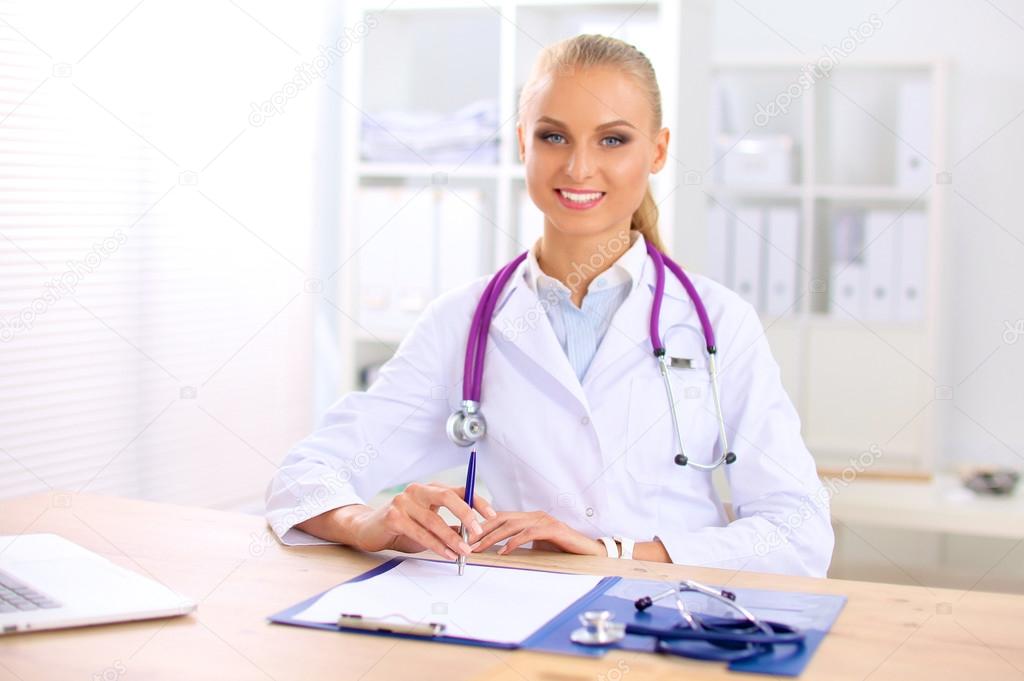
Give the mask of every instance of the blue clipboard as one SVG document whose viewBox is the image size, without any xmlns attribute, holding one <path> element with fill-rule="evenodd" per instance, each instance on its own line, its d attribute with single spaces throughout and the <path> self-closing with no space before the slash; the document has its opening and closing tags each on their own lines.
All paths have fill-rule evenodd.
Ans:
<svg viewBox="0 0 1024 681">
<path fill-rule="evenodd" d="M 666 582 L 605 577 L 597 585 L 520 643 L 496 642 L 444 635 L 428 636 L 342 627 L 336 624 L 314 623 L 296 620 L 296 616 L 317 601 L 326 591 L 320 593 L 268 617 L 271 623 L 320 629 L 503 649 L 521 649 L 586 657 L 600 657 L 612 650 L 621 649 L 639 652 L 653 652 L 655 642 L 651 638 L 628 635 L 624 641 L 607 648 L 582 646 L 571 642 L 570 633 L 579 626 L 578 616 L 586 610 L 611 610 L 616 621 L 666 627 L 676 624 L 680 619 L 674 608 L 656 605 L 641 614 L 634 606 L 634 598 L 664 590 Z M 845 604 L 846 596 L 731 588 L 740 603 L 761 617 L 798 627 L 807 635 L 802 646 L 776 646 L 772 653 L 729 664 L 730 670 L 788 676 L 798 676 L 808 664 Z M 394 558 L 343 583 L 352 583 L 367 580 L 393 569 L 404 561 L 421 559 Z M 500 566 L 488 566 L 497 569 L 526 569 Z"/>
</svg>

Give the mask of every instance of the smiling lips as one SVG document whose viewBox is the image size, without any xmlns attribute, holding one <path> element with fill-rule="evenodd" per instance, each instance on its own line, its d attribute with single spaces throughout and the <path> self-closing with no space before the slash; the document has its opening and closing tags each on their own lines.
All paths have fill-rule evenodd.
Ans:
<svg viewBox="0 0 1024 681">
<path fill-rule="evenodd" d="M 556 189 L 555 191 L 563 205 L 570 209 L 579 210 L 589 209 L 601 203 L 606 193 L 600 191 L 588 189 Z"/>
</svg>

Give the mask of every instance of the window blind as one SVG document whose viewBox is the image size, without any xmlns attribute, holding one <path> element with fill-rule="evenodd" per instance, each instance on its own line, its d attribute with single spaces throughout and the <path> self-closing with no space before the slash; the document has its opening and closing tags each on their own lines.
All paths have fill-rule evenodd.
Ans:
<svg viewBox="0 0 1024 681">
<path fill-rule="evenodd" d="M 221 507 L 256 507 L 279 458 L 311 426 L 312 314 L 324 292 L 310 266 L 314 232 L 313 166 L 317 94 L 294 103 L 280 119 L 256 128 L 247 119 L 252 98 L 279 89 L 302 56 L 285 49 L 241 11 L 211 17 L 210 35 L 232 35 L 232 53 L 225 56 L 222 43 L 194 35 L 190 50 L 173 50 L 183 37 L 155 8 L 139 7 L 128 25 L 114 29 L 80 61 L 61 62 L 66 45 L 48 43 L 39 9 L 15 1 L 0 8 L 0 304 L 0 498 L 54 489 L 112 494 Z M 317 36 L 311 11 L 306 35 L 290 24 L 290 40 Z M 117 21 L 107 16 L 92 28 L 98 39 Z M 265 74 L 260 84 L 229 73 Z M 178 17 L 183 29 L 197 17 Z M 170 65 L 173 79 L 159 74 Z"/>
</svg>

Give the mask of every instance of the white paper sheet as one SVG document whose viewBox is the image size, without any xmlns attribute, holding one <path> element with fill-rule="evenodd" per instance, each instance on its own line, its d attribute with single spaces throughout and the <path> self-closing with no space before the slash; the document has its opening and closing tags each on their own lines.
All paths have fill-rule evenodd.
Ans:
<svg viewBox="0 0 1024 681">
<path fill-rule="evenodd" d="M 316 623 L 336 623 L 340 613 L 358 614 L 366 618 L 378 618 L 393 622 L 403 622 L 402 616 L 416 623 L 441 622 L 447 624 L 446 635 L 493 642 L 520 643 L 571 604 L 596 586 L 603 577 L 468 565 L 460 578 L 454 563 L 407 559 L 395 568 L 364 581 L 340 585 L 327 592 L 312 605 L 297 615 L 294 619 Z"/>
</svg>

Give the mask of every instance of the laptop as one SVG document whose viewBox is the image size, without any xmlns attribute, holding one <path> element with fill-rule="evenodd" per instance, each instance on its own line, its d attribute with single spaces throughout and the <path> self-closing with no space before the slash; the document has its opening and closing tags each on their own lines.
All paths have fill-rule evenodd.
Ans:
<svg viewBox="0 0 1024 681">
<path fill-rule="evenodd" d="M 117 565 L 97 554 L 55 534 L 25 534 L 12 536 L 0 536 L 0 635 L 21 632 L 175 616 L 191 613 L 198 606 L 195 602 L 172 591 L 158 582 Z"/>
</svg>

